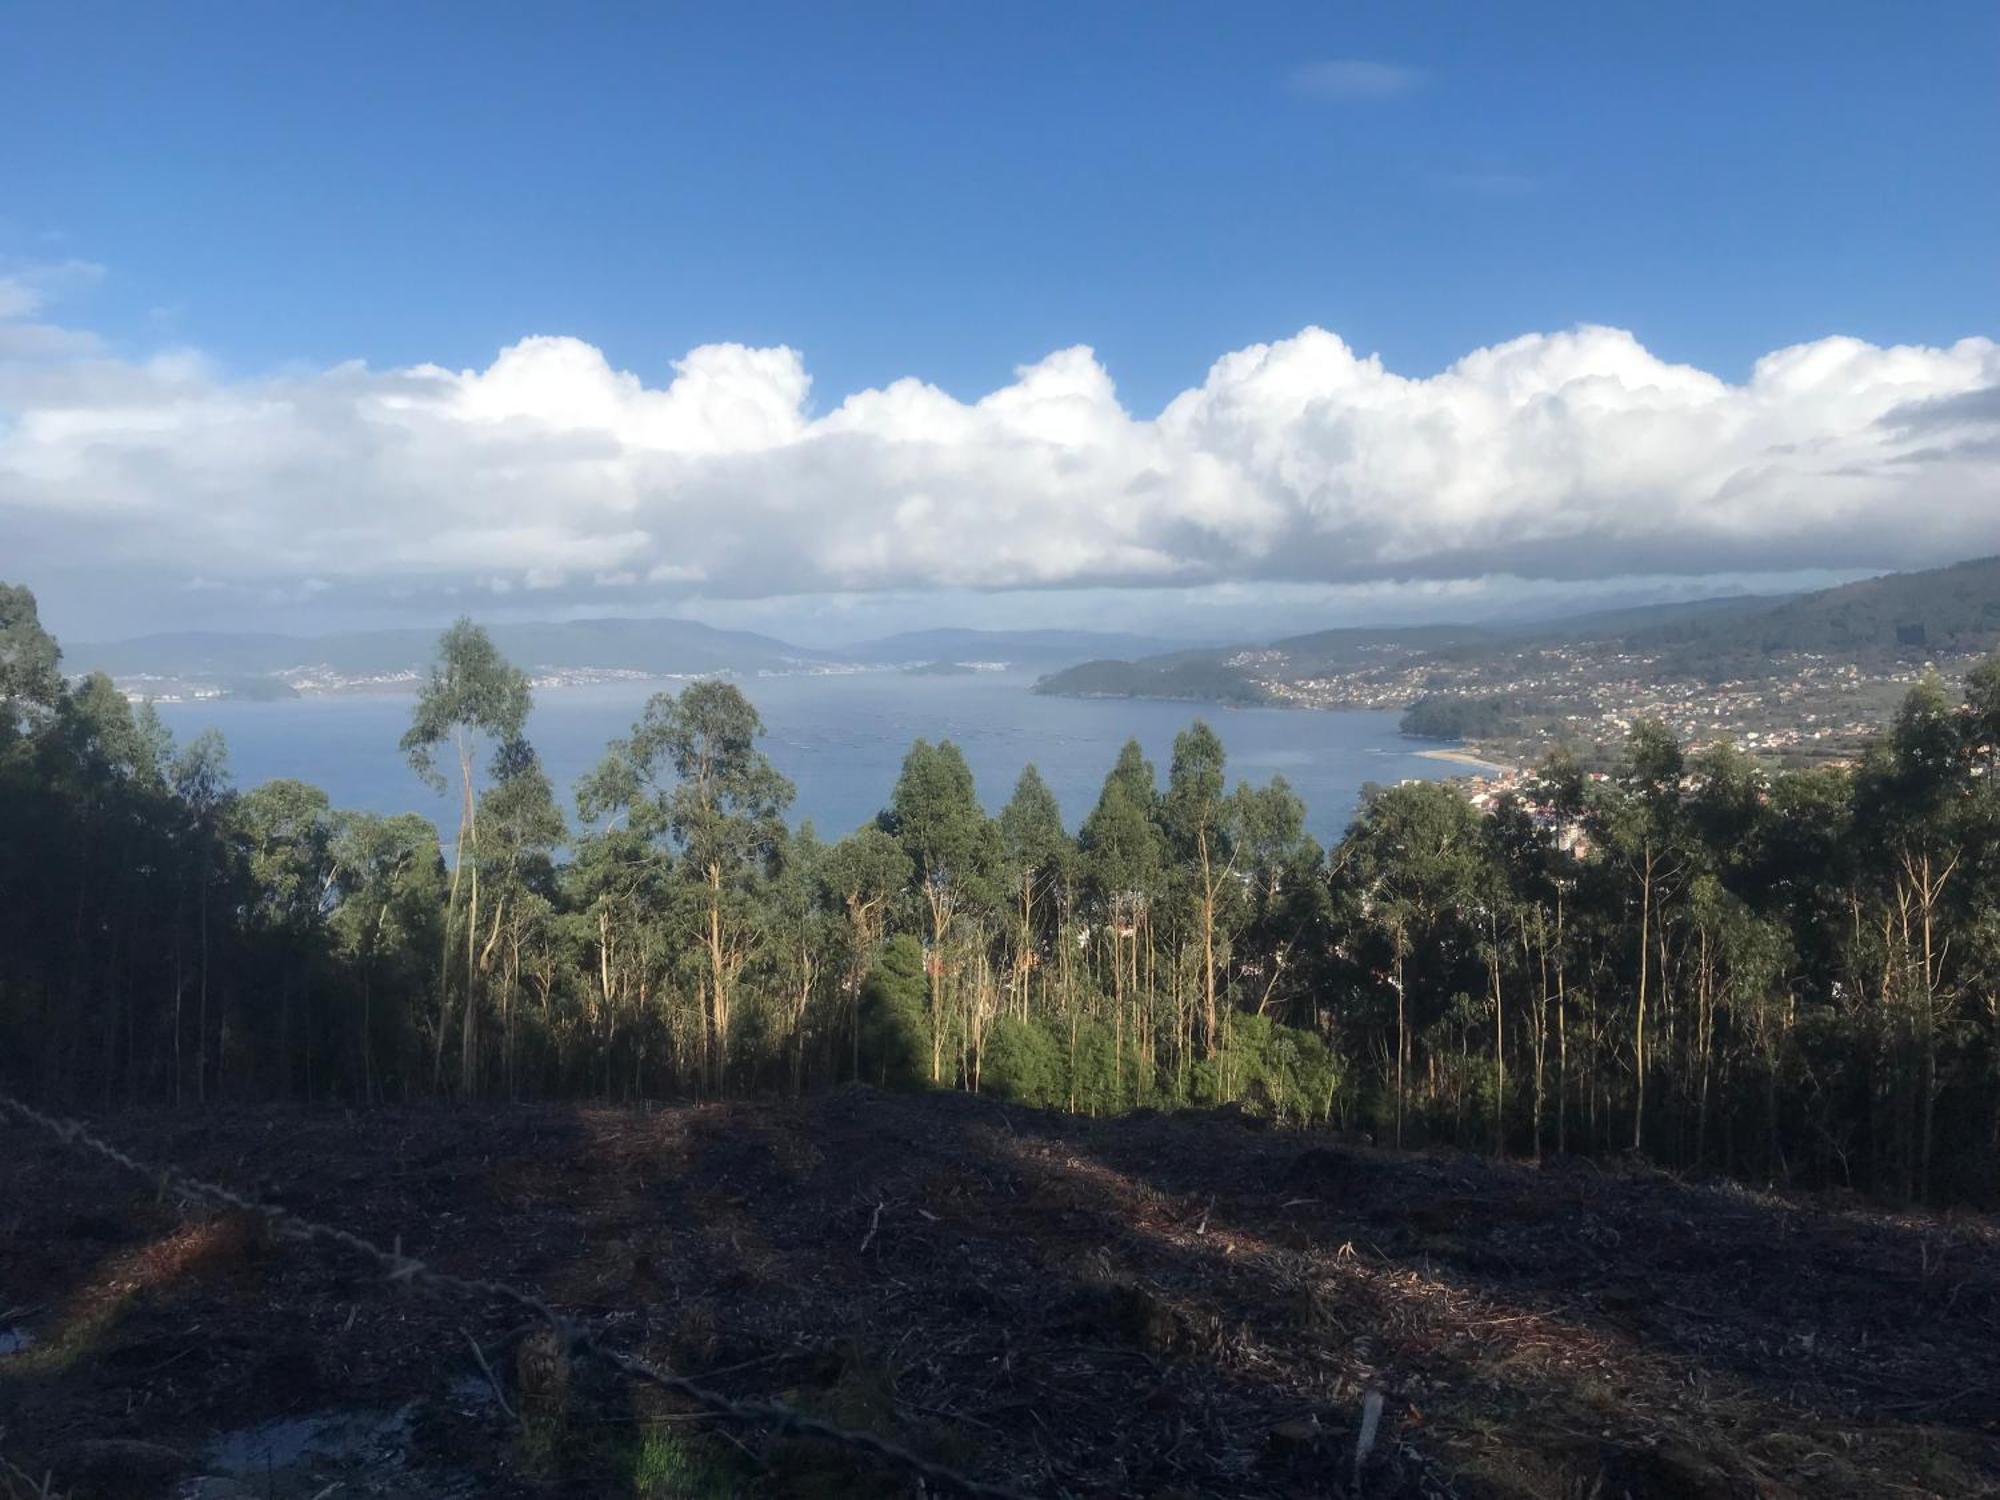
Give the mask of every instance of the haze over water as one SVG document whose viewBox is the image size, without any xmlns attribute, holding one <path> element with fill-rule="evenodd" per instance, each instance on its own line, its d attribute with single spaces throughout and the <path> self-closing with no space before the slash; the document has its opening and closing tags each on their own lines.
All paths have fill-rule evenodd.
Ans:
<svg viewBox="0 0 2000 1500">
<path fill-rule="evenodd" d="M 1072 831 L 1088 813 L 1124 740 L 1137 737 L 1165 781 L 1174 734 L 1205 717 L 1225 742 L 1230 782 L 1284 776 L 1306 803 L 1308 830 L 1325 844 L 1338 836 L 1354 812 L 1364 783 L 1449 775 L 1455 768 L 1415 753 L 1424 746 L 1398 734 L 1395 713 L 1241 709 L 1173 702 L 1049 698 L 1029 692 L 1035 674 L 1015 672 L 939 677 L 886 673 L 738 679 L 767 725 L 763 749 L 798 789 L 791 820 L 812 819 L 822 836 L 838 837 L 872 818 L 885 805 L 908 747 L 915 738 L 949 739 L 962 748 L 989 812 L 1004 805 L 1024 764 L 1035 762 L 1057 797 Z M 266 702 L 226 701 L 159 705 L 160 716 L 182 742 L 212 726 L 227 737 L 231 770 L 239 788 L 275 777 L 294 777 L 324 788 L 336 807 L 389 813 L 415 810 L 449 823 L 452 804 L 423 787 L 396 749 L 415 699 L 404 695 L 355 695 Z M 539 691 L 528 732 L 569 812 L 575 781 L 597 764 L 609 739 L 627 733 L 650 695 L 676 685 L 655 680 Z"/>
</svg>

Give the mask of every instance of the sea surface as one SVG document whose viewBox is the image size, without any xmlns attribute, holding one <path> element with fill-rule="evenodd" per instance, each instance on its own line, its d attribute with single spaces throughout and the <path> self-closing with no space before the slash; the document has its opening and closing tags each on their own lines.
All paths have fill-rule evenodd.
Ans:
<svg viewBox="0 0 2000 1500">
<path fill-rule="evenodd" d="M 1124 741 L 1136 736 L 1165 781 L 1174 735 L 1200 717 L 1224 740 L 1231 784 L 1283 775 L 1305 801 L 1309 829 L 1323 844 L 1335 840 L 1353 816 L 1364 783 L 1448 777 L 1465 769 L 1417 754 L 1434 744 L 1401 737 L 1395 713 L 1242 708 L 1140 700 L 1072 699 L 1034 695 L 1032 673 L 995 671 L 950 677 L 881 672 L 840 676 L 745 677 L 738 680 L 766 724 L 765 752 L 797 788 L 792 822 L 810 818 L 823 837 L 837 837 L 873 818 L 886 802 L 909 744 L 918 737 L 956 742 L 971 765 L 982 802 L 995 813 L 1004 805 L 1023 766 L 1033 761 L 1056 795 L 1072 832 L 1089 811 Z M 447 824 L 456 813 L 450 798 L 432 795 L 396 749 L 415 698 L 385 694 L 308 697 L 274 702 L 224 701 L 159 704 L 159 714 L 182 743 L 210 726 L 224 733 L 236 786 L 289 776 L 323 787 L 337 807 L 390 813 L 415 810 Z M 528 734 L 565 799 L 579 777 L 598 764 L 608 740 L 628 732 L 649 697 L 673 683 L 619 682 L 538 691 Z"/>
</svg>

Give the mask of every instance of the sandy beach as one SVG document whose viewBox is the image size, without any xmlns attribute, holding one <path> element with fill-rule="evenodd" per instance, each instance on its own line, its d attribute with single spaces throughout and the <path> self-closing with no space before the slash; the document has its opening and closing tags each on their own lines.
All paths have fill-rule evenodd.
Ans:
<svg viewBox="0 0 2000 1500">
<path fill-rule="evenodd" d="M 1517 768 L 1485 759 L 1469 751 L 1461 749 L 1431 749 L 1417 752 L 1422 757 L 1462 765 L 1471 770 L 1493 775 L 1508 774 Z"/>
</svg>

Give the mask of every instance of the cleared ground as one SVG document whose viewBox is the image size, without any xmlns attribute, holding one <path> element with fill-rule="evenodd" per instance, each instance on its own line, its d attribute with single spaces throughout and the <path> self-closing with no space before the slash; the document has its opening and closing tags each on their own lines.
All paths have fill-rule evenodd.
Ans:
<svg viewBox="0 0 2000 1500">
<path fill-rule="evenodd" d="M 950 1094 L 900 1098 L 857 1089 L 810 1101 L 631 1110 L 556 1106 L 114 1116 L 100 1128 L 120 1146 L 418 1254 L 445 1271 L 514 1281 L 589 1319 L 607 1341 L 744 1397 L 778 1397 L 998 1483 L 1039 1495 L 1883 1496 L 2000 1494 L 2000 1229 L 1991 1218 L 1906 1216 L 1568 1163 L 1537 1167 L 1383 1152 L 1216 1115 L 1087 1122 Z M 819 1445 L 738 1429 L 726 1437 L 687 1409 L 543 1347 L 519 1313 L 389 1285 L 358 1257 L 269 1239 L 242 1218 L 188 1210 L 130 1176 L 11 1122 L 0 1126 L 0 1447 L 24 1496 L 50 1471 L 58 1494 L 186 1496 L 890 1494 L 913 1486 Z M 1383 1396 L 1379 1438 L 1356 1479 L 1356 1433 L 1368 1392 Z"/>
</svg>

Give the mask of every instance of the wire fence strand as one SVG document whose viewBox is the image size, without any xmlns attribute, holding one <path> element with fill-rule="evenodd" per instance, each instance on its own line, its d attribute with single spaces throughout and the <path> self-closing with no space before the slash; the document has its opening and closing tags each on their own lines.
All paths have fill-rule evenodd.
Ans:
<svg viewBox="0 0 2000 1500">
<path fill-rule="evenodd" d="M 364 1237 L 251 1198 L 173 1167 L 147 1163 L 102 1139 L 80 1121 L 44 1112 L 1 1091 L 0 1108 L 45 1132 L 73 1150 L 92 1153 L 130 1173 L 189 1199 L 213 1203 L 262 1218 L 277 1238 L 338 1247 L 378 1265 L 390 1281 L 517 1307 L 547 1324 L 565 1351 L 599 1360 L 629 1378 L 690 1401 L 721 1422 L 829 1442 L 903 1471 L 944 1492 L 989 1500 L 1031 1500 L 1025 1491 L 976 1479 L 871 1432 L 839 1426 L 776 1400 L 739 1400 L 604 1344 L 586 1325 L 564 1315 L 540 1297 L 504 1282 L 445 1273 L 402 1251 L 400 1236 L 391 1250 Z"/>
</svg>

